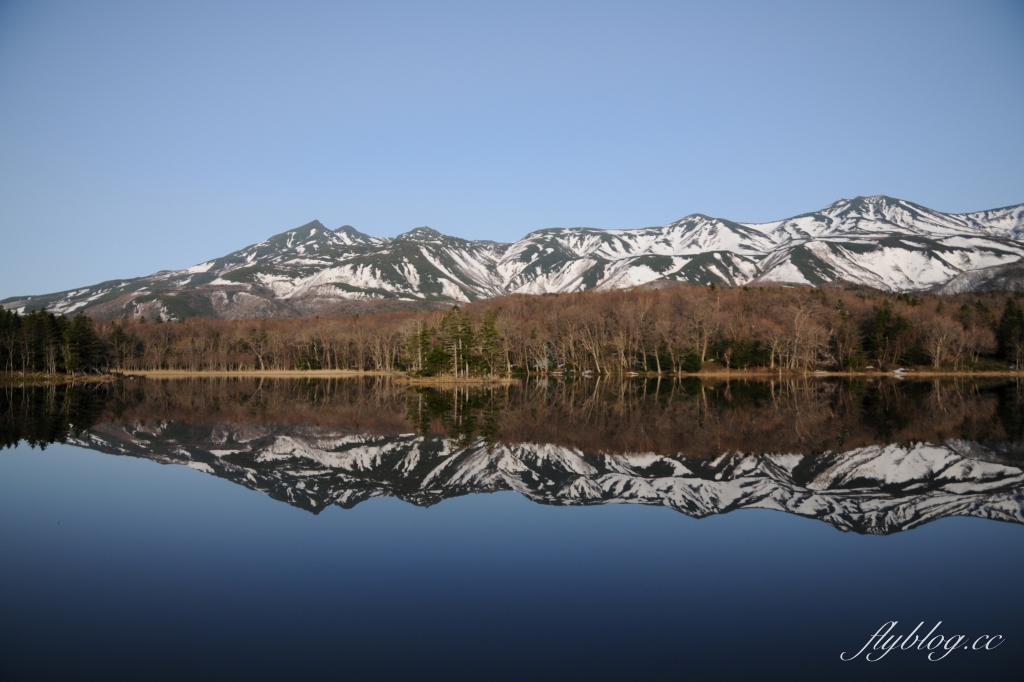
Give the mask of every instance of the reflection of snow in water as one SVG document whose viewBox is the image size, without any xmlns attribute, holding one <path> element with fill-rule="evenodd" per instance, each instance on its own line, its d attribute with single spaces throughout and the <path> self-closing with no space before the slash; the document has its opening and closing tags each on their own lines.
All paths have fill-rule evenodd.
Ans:
<svg viewBox="0 0 1024 682">
<path fill-rule="evenodd" d="M 167 463 L 180 463 L 242 484 L 315 512 L 331 504 L 349 507 L 373 496 L 396 496 L 416 504 L 432 504 L 456 495 L 503 490 L 514 490 L 540 503 L 563 504 L 636 503 L 667 506 L 696 517 L 749 508 L 773 509 L 822 520 L 844 531 L 884 534 L 912 528 L 942 517 L 961 515 L 1024 523 L 1024 470 L 1012 464 L 998 463 L 999 454 L 973 442 L 951 440 L 941 444 L 873 445 L 845 452 L 808 456 L 788 453 L 756 455 L 729 452 L 713 460 L 640 453 L 625 455 L 588 455 L 575 449 L 551 444 L 488 444 L 480 440 L 461 450 L 453 450 L 452 440 L 407 434 L 388 436 L 340 434 L 316 427 L 263 427 L 262 437 L 254 437 L 252 426 L 217 424 L 189 443 L 163 444 L 130 427 L 104 425 L 76 444 L 108 452 L 139 455 Z"/>
</svg>

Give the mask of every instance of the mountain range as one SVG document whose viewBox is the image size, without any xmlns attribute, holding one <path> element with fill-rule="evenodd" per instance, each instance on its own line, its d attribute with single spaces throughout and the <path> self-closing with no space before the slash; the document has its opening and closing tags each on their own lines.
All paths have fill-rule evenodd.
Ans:
<svg viewBox="0 0 1024 682">
<path fill-rule="evenodd" d="M 933 291 L 951 293 L 1024 287 L 1024 204 L 966 214 L 945 214 L 908 201 L 882 196 L 839 200 L 821 210 L 770 223 L 740 223 L 697 213 L 663 226 L 629 230 L 555 228 L 536 231 L 513 243 L 459 239 L 422 226 L 393 238 L 370 237 L 347 225 L 331 231 L 317 220 L 216 259 L 182 270 L 164 271 L 145 277 L 115 280 L 49 295 L 11 297 L 0 302 L 3 307 L 24 312 L 44 307 L 58 313 L 82 312 L 102 319 L 141 314 L 175 320 L 196 315 L 229 318 L 280 317 L 419 307 L 438 307 L 513 293 L 540 294 L 629 287 L 673 281 L 731 286 L 753 284 L 821 285 L 842 282 L 888 291 Z"/>
</svg>

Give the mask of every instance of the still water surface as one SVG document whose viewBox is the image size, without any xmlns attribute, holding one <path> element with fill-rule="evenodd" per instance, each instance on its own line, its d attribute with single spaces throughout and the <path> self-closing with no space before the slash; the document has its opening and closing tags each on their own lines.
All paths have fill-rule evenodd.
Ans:
<svg viewBox="0 0 1024 682">
<path fill-rule="evenodd" d="M 133 382 L 89 389 L 6 390 L 0 406 L 0 437 L 14 448 L 0 452 L 0 677 L 14 679 L 308 678 L 313 679 L 966 679 L 1018 674 L 1024 659 L 1020 570 L 1024 563 L 1024 485 L 1020 389 L 1015 383 L 839 383 L 709 384 L 670 382 L 538 384 L 469 391 L 414 390 L 386 382 Z M 935 663 L 918 650 L 895 651 L 877 663 L 839 661 L 840 652 L 855 652 L 888 619 L 902 635 L 922 621 L 944 635 L 1001 634 L 1006 642 L 994 651 L 957 650 Z"/>
</svg>

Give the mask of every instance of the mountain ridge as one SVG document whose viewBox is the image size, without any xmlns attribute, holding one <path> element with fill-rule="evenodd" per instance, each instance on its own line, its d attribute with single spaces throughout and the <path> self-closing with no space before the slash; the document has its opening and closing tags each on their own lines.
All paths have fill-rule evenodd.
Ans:
<svg viewBox="0 0 1024 682">
<path fill-rule="evenodd" d="M 370 236 L 347 224 L 333 230 L 314 220 L 228 254 L 182 270 L 164 270 L 145 277 L 108 280 L 95 285 L 46 295 L 11 297 L 0 302 L 6 308 L 24 312 L 45 307 L 59 313 L 83 312 L 99 318 L 146 315 L 173 319 L 201 315 L 231 318 L 277 317 L 418 307 L 438 307 L 511 293 L 540 294 L 629 287 L 667 281 L 734 286 L 768 284 L 816 286 L 834 283 L 857 284 L 888 291 L 971 291 L 996 287 L 1022 289 L 1024 270 L 1012 267 L 1024 259 L 1024 204 L 960 214 L 945 214 L 909 201 L 878 195 L 837 200 L 820 210 L 766 223 L 745 223 L 694 213 L 662 226 L 619 231 L 582 227 L 537 229 L 514 243 L 456 238 L 422 225 L 390 238 Z"/>
</svg>

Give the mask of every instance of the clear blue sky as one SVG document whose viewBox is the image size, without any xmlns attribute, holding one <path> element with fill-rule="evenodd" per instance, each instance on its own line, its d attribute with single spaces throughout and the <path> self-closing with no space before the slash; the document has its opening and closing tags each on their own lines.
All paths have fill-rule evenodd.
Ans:
<svg viewBox="0 0 1024 682">
<path fill-rule="evenodd" d="M 348 223 L 369 234 L 391 236 L 423 224 L 455 236 L 512 241 L 535 229 L 558 226 L 629 228 L 663 224 L 695 211 L 742 221 L 767 221 L 817 209 L 841 197 L 885 193 L 953 213 L 1024 203 L 1024 1 L 806 2 L 335 2 L 0 2 L 0 297 L 61 290 L 109 279 L 190 266 L 316 218 L 332 228 Z"/>
</svg>

